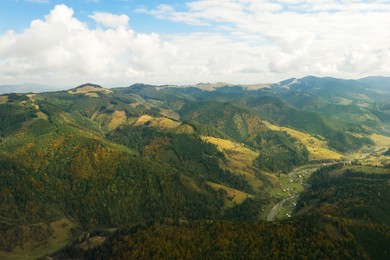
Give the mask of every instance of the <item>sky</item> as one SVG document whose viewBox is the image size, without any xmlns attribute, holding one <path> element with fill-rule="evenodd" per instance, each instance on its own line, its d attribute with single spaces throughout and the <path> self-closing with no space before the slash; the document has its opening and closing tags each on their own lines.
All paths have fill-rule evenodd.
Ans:
<svg viewBox="0 0 390 260">
<path fill-rule="evenodd" d="M 375 75 L 390 76 L 390 0 L 190 0 L 153 0 L 149 1 L 135 0 L 81 0 L 65 1 L 43 0 L 2 0 L 0 12 L 0 85 L 11 84 L 36 83 L 53 86 L 70 87 L 89 82 L 108 87 L 127 86 L 135 83 L 188 85 L 203 82 L 224 82 L 238 84 L 272 83 L 293 77 L 303 77 L 309 75 L 345 78 L 358 78 Z"/>
</svg>

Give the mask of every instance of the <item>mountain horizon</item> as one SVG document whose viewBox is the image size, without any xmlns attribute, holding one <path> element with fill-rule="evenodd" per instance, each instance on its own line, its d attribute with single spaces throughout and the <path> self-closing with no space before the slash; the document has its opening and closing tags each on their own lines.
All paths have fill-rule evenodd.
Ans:
<svg viewBox="0 0 390 260">
<path fill-rule="evenodd" d="M 390 259 L 390 0 L 321 1 L 305 0 L 169 0 L 147 1 L 125 0 L 3 0 L 0 10 L 0 259 L 361 259 Z"/>
<path fill-rule="evenodd" d="M 195 87 L 207 90 L 208 89 L 213 89 L 221 87 L 232 86 L 239 86 L 243 87 L 254 86 L 258 86 L 258 88 L 275 84 L 284 85 L 289 84 L 287 83 L 294 80 L 317 79 L 319 80 L 324 79 L 331 79 L 345 81 L 353 81 L 357 83 L 365 84 L 365 86 L 370 88 L 373 86 L 381 90 L 386 91 L 390 88 L 390 76 L 368 76 L 361 78 L 353 79 L 330 77 L 325 76 L 323 77 L 310 75 L 300 78 L 295 78 L 295 77 L 283 80 L 276 82 L 262 82 L 251 84 L 236 84 L 220 82 L 210 83 L 201 82 L 199 83 L 182 85 L 168 84 L 156 84 L 138 83 L 134 83 L 129 86 L 133 85 L 141 84 L 158 86 L 165 87 Z M 45 85 L 37 83 L 27 83 L 12 85 L 5 85 L 7 84 L 0 85 L 0 94 L 19 93 L 34 93 L 51 92 L 69 90 L 73 88 L 77 88 L 87 84 L 94 85 L 102 87 L 107 87 L 103 85 L 105 84 L 98 84 L 86 82 L 79 85 L 75 87 L 74 86 L 66 87 L 53 86 Z M 108 87 L 109 88 L 118 88 L 118 86 L 114 87 Z M 123 88 L 128 86 L 121 86 Z M 375 84 L 371 83 L 375 81 Z"/>
<path fill-rule="evenodd" d="M 89 82 L 66 90 L 38 93 L 13 93 L 0 95 L 0 193 L 2 198 L 0 205 L 0 258 L 10 258 L 28 254 L 36 257 L 79 258 L 138 258 L 143 247 L 150 254 L 179 257 L 184 251 L 196 258 L 246 255 L 251 251 L 257 258 L 268 254 L 277 258 L 287 254 L 298 257 L 304 255 L 316 258 L 352 257 L 359 255 L 374 259 L 387 257 L 389 218 L 390 211 L 388 182 L 390 178 L 388 155 L 390 144 L 390 94 L 387 87 L 388 77 L 378 77 L 355 80 L 308 76 L 299 79 L 293 78 L 275 84 L 235 85 L 202 83 L 192 86 L 134 84 L 128 87 L 106 88 Z M 172 234 L 181 234 L 187 242 L 180 244 Z M 279 251 L 269 245 L 287 243 Z M 218 248 L 209 248 L 209 244 L 222 245 Z M 190 249 L 185 245 L 200 245 Z M 308 248 L 307 237 L 312 241 Z M 257 251 L 249 245 L 256 245 Z M 227 241 L 230 246 L 222 246 Z"/>
</svg>

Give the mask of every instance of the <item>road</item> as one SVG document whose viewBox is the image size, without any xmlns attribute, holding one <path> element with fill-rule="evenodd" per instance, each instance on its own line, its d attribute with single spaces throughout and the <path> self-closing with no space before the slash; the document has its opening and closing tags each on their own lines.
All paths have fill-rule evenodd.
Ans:
<svg viewBox="0 0 390 260">
<path fill-rule="evenodd" d="M 300 175 L 306 175 L 306 178 L 308 178 L 307 174 L 311 174 L 315 171 L 319 168 L 319 167 L 324 166 L 329 164 L 324 164 L 320 165 L 313 165 L 300 167 L 295 169 L 287 175 L 292 181 L 298 183 L 306 188 L 310 188 L 310 184 L 306 183 L 305 181 L 298 178 L 297 176 Z M 299 192 L 295 194 L 290 196 L 286 198 L 285 198 L 278 203 L 274 205 L 268 214 L 266 220 L 269 221 L 273 221 L 278 214 L 280 210 L 284 207 L 285 203 L 299 196 Z"/>
<path fill-rule="evenodd" d="M 296 195 L 294 195 L 284 199 L 278 203 L 273 206 L 271 210 L 267 216 L 266 220 L 269 221 L 273 221 L 286 202 L 298 196 Z"/>
</svg>

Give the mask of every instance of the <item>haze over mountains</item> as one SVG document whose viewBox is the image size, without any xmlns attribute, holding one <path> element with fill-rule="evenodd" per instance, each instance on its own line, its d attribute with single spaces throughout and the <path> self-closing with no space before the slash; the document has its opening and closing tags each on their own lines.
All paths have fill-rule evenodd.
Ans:
<svg viewBox="0 0 390 260">
<path fill-rule="evenodd" d="M 290 85 L 294 85 L 297 91 L 303 91 L 303 85 L 307 88 L 314 88 L 324 87 L 324 84 L 330 83 L 331 81 L 338 82 L 338 86 L 330 85 L 330 88 L 336 88 L 341 85 L 345 85 L 348 90 L 352 85 L 360 89 L 362 88 L 373 92 L 386 93 L 390 92 L 389 85 L 390 87 L 390 77 L 375 76 L 367 77 L 356 80 L 348 80 L 333 78 L 321 78 L 313 76 L 310 76 L 299 79 L 295 78 L 288 79 L 277 83 L 265 83 L 246 85 L 223 83 L 224 82 L 212 83 L 199 83 L 192 86 L 198 88 L 205 90 L 214 90 L 217 88 L 228 86 L 240 86 L 246 89 L 251 90 L 262 88 L 269 88 L 279 86 L 286 88 Z M 67 88 L 31 83 L 24 83 L 26 84 L 12 85 L 0 85 L 0 94 L 13 93 L 39 93 L 43 92 L 64 90 Z M 164 86 L 180 87 L 176 85 L 166 85 Z M 184 87 L 191 87 L 192 85 L 181 86 Z"/>
<path fill-rule="evenodd" d="M 14 85 L 0 85 L 0 94 L 15 93 L 38 93 L 52 91 L 57 91 L 62 90 L 58 87 L 53 87 L 45 85 L 30 83 L 24 83 L 26 84 Z"/>
<path fill-rule="evenodd" d="M 389 188 L 390 174 L 388 152 L 390 145 L 390 85 L 387 77 L 371 77 L 358 80 L 310 77 L 292 78 L 276 84 L 251 85 L 201 84 L 193 86 L 160 86 L 137 84 L 123 88 L 106 88 L 90 83 L 67 90 L 52 92 L 0 95 L 0 238 L 0 257 L 19 257 L 27 254 L 39 257 L 49 254 L 66 258 L 121 258 L 176 257 L 199 258 L 216 257 L 275 258 L 309 256 L 314 258 L 355 257 L 382 259 L 388 258 L 390 199 Z M 265 220 L 280 220 L 268 224 Z"/>
</svg>

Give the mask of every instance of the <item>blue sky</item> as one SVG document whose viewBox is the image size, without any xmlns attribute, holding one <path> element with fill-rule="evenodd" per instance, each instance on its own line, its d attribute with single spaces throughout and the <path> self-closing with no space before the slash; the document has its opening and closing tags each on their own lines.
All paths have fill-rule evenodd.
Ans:
<svg viewBox="0 0 390 260">
<path fill-rule="evenodd" d="M 139 82 L 158 84 L 194 84 L 200 82 L 224 82 L 249 84 L 275 82 L 292 77 L 302 77 L 307 75 L 330 76 L 345 78 L 356 78 L 372 75 L 390 76 L 390 0 L 384 0 L 205 0 L 169 0 L 147 1 L 125 0 L 84 0 L 66 1 L 44 0 L 3 0 L 0 12 L 0 84 L 19 84 L 25 82 L 32 82 L 60 86 L 72 86 L 86 82 L 92 82 L 108 86 L 121 86 Z"/>
<path fill-rule="evenodd" d="M 135 30 L 148 33 L 153 32 L 185 32 L 197 30 L 197 26 L 191 26 L 184 24 L 173 23 L 169 21 L 158 19 L 151 15 L 139 12 L 138 9 L 151 9 L 161 4 L 169 4 L 179 9 L 185 5 L 185 2 L 177 0 L 164 1 L 164 0 L 155 1 L 125 0 L 98 0 L 91 0 L 57 1 L 33 0 L 3 0 L 0 12 L 0 32 L 3 33 L 11 29 L 16 31 L 20 31 L 28 27 L 31 21 L 37 19 L 41 19 L 53 9 L 55 5 L 61 4 L 65 4 L 75 10 L 74 16 L 87 23 L 90 23 L 93 27 L 93 22 L 88 16 L 94 12 L 107 12 L 115 14 L 127 14 L 131 19 L 131 24 Z"/>
</svg>

